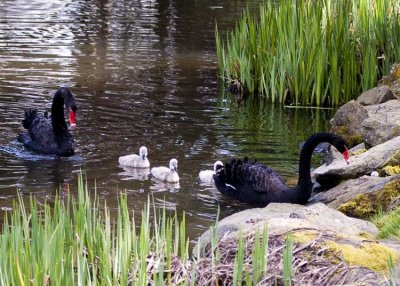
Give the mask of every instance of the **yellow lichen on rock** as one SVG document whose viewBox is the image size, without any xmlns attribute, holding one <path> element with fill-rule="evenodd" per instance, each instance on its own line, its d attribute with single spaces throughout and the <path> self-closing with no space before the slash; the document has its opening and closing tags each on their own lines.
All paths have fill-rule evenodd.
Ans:
<svg viewBox="0 0 400 286">
<path fill-rule="evenodd" d="M 385 174 L 390 176 L 398 174 L 400 174 L 400 167 L 399 165 L 395 166 L 391 166 L 389 165 L 387 166 L 382 169 L 385 173 Z"/>
<path fill-rule="evenodd" d="M 390 159 L 385 165 L 386 166 L 396 166 L 400 165 L 400 150 L 397 150 Z"/>
<path fill-rule="evenodd" d="M 348 126 L 337 126 L 333 131 L 337 134 L 345 138 L 345 139 L 349 145 L 348 147 L 352 147 L 357 145 L 363 142 L 363 136 L 360 134 L 351 134 Z"/>
<path fill-rule="evenodd" d="M 360 246 L 356 246 L 349 244 L 344 244 L 333 241 L 329 241 L 327 244 L 329 249 L 337 253 L 339 252 L 343 257 L 348 264 L 356 266 L 361 266 L 365 267 L 382 274 L 387 274 L 389 269 L 388 261 L 390 256 L 392 261 L 397 262 L 398 256 L 395 250 L 388 247 L 382 245 L 376 242 L 363 242 Z"/>
<path fill-rule="evenodd" d="M 294 242 L 301 243 L 307 243 L 312 241 L 316 239 L 318 235 L 318 231 L 314 230 L 304 230 L 300 231 L 296 231 L 291 233 L 292 237 Z"/>
<path fill-rule="evenodd" d="M 358 150 L 350 153 L 354 156 L 359 155 L 367 151 L 367 149 L 363 148 L 364 149 L 360 149 Z"/>
<path fill-rule="evenodd" d="M 383 189 L 373 192 L 364 194 L 360 194 L 356 196 L 352 199 L 342 204 L 338 207 L 338 210 L 350 216 L 360 218 L 367 218 L 375 214 L 380 210 L 385 211 L 390 204 L 393 200 L 400 196 L 400 180 L 393 180 L 385 185 Z"/>
</svg>

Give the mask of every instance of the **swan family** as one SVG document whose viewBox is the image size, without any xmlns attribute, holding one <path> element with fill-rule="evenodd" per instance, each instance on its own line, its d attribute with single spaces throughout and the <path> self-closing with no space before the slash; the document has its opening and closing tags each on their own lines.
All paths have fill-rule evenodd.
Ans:
<svg viewBox="0 0 400 286">
<path fill-rule="evenodd" d="M 204 170 L 199 172 L 199 180 L 203 183 L 214 183 L 216 188 L 221 194 L 230 196 L 240 201 L 256 206 L 262 207 L 272 202 L 281 202 L 301 204 L 306 204 L 311 195 L 312 183 L 310 172 L 312 153 L 319 143 L 326 142 L 334 146 L 343 156 L 344 160 L 348 163 L 349 155 L 345 140 L 341 137 L 332 133 L 321 132 L 308 137 L 301 150 L 299 164 L 299 176 L 297 185 L 293 187 L 288 187 L 281 176 L 269 167 L 256 161 L 251 162 L 248 158 L 241 159 L 233 158 L 226 162 L 216 161 L 212 170 Z M 67 110 L 71 128 L 76 127 L 76 117 L 77 107 L 74 96 L 69 88 L 63 86 L 54 93 L 50 116 L 46 111 L 42 115 L 35 109 L 25 110 L 22 126 L 28 131 L 18 135 L 17 139 L 28 149 L 38 153 L 49 154 L 65 157 L 74 156 L 74 141 L 63 114 Z M 179 183 L 178 166 L 177 158 L 171 158 L 168 167 L 162 166 L 151 168 L 150 175 L 157 180 L 172 183 Z M 138 154 L 133 154 L 121 156 L 117 159 L 120 165 L 135 168 L 150 168 L 147 146 L 141 146 Z"/>
</svg>

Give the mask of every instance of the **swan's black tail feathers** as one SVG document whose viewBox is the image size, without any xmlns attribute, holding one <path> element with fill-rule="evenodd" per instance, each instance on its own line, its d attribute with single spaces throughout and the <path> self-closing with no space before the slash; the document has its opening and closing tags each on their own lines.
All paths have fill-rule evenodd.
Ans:
<svg viewBox="0 0 400 286">
<path fill-rule="evenodd" d="M 23 126 L 25 129 L 29 129 L 31 126 L 34 120 L 37 116 L 37 110 L 35 109 L 27 109 L 29 110 L 25 110 L 25 117 L 22 121 Z"/>
</svg>

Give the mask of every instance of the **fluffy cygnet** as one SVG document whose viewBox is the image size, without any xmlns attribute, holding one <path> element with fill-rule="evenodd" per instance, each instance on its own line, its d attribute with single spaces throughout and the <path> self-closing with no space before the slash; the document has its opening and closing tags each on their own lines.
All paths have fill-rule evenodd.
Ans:
<svg viewBox="0 0 400 286">
<path fill-rule="evenodd" d="M 223 166 L 223 164 L 221 161 L 217 161 L 214 163 L 214 167 L 213 170 L 204 170 L 199 172 L 199 177 L 201 182 L 206 183 L 211 183 L 214 181 L 213 176 L 216 172 L 217 165 L 218 166 Z"/>
<path fill-rule="evenodd" d="M 174 159 L 171 159 L 169 164 L 169 168 L 163 166 L 159 167 L 154 167 L 151 169 L 151 173 L 153 177 L 159 180 L 165 181 L 167 182 L 174 183 L 179 182 L 179 176 L 177 172 L 177 169 L 178 163 L 177 159 L 173 158 Z"/>
<path fill-rule="evenodd" d="M 145 146 L 141 146 L 139 151 L 139 155 L 135 154 L 132 154 L 124 156 L 119 157 L 119 164 L 125 166 L 137 168 L 148 168 L 150 167 L 150 163 L 148 159 L 147 158 L 147 153 L 148 155 L 147 149 Z"/>
</svg>

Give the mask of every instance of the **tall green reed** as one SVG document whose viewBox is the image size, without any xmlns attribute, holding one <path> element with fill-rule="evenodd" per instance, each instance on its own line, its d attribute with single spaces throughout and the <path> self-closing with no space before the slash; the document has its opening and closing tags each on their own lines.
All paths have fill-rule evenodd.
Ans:
<svg viewBox="0 0 400 286">
<path fill-rule="evenodd" d="M 400 0 L 349 0 L 343 1 L 325 0 L 321 1 L 309 0 L 290 1 L 290 0 L 276 1 L 269 0 L 260 6 L 260 15 L 256 18 L 246 9 L 233 30 L 227 33 L 225 41 L 216 31 L 216 46 L 218 63 L 221 75 L 228 82 L 233 79 L 239 79 L 250 95 L 261 95 L 273 101 L 297 105 L 336 106 L 356 97 L 363 91 L 373 87 L 381 76 L 389 71 L 390 65 L 400 59 L 400 40 L 398 36 L 400 32 Z"/>
<path fill-rule="evenodd" d="M 11 212 L 5 215 L 0 238 L 0 248 L 2 255 L 0 262 L 0 285 L 129 285 L 147 285 L 152 278 L 156 285 L 173 284 L 170 273 L 171 259 L 179 253 L 185 262 L 189 259 L 188 242 L 185 232 L 185 220 L 179 221 L 176 213 L 171 215 L 167 214 L 165 208 L 160 212 L 154 210 L 152 219 L 150 215 L 150 200 L 143 210 L 138 230 L 132 211 L 128 209 L 126 194 L 120 194 L 118 212 L 112 217 L 106 204 L 101 207 L 96 194 L 90 196 L 87 185 L 81 176 L 78 182 L 78 192 L 76 196 L 68 195 L 64 198 L 56 196 L 53 202 L 46 202 L 40 205 L 32 196 L 28 202 L 21 196 Z M 185 284 L 185 278 L 177 284 Z"/>
</svg>

